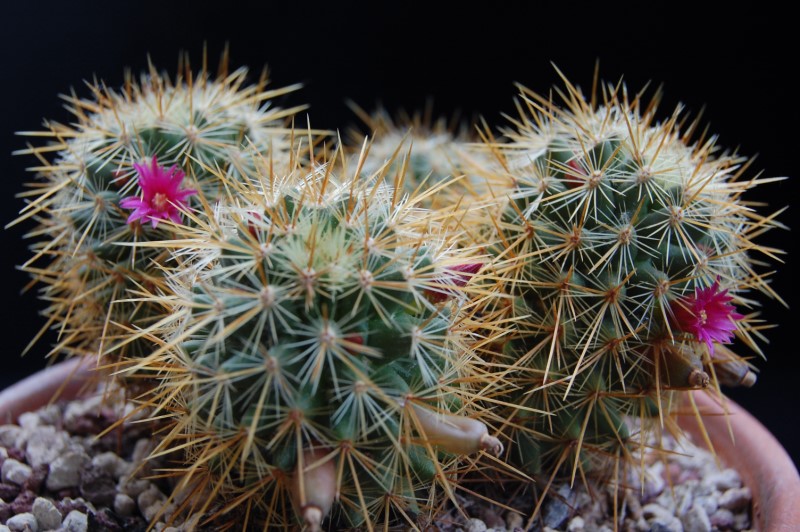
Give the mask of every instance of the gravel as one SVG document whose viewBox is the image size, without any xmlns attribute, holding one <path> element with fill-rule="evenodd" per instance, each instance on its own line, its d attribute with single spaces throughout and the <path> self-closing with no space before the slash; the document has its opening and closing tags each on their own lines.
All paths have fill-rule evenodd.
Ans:
<svg viewBox="0 0 800 532">
<path fill-rule="evenodd" d="M 661 443 L 665 450 L 660 459 L 653 455 L 646 456 L 644 470 L 636 466 L 627 474 L 624 484 L 616 495 L 618 502 L 616 528 L 614 521 L 614 488 L 610 486 L 584 486 L 579 478 L 574 485 L 554 483 L 542 506 L 541 515 L 531 521 L 530 516 L 534 509 L 531 494 L 515 496 L 503 502 L 518 512 L 505 512 L 479 498 L 455 496 L 466 515 L 466 520 L 454 507 L 441 515 L 435 524 L 442 531 L 460 531 L 477 530 L 476 521 L 483 520 L 487 531 L 517 531 L 528 530 L 545 532 L 556 531 L 581 532 L 597 531 L 650 532 L 698 532 L 751 530 L 751 492 L 743 485 L 738 472 L 732 469 L 720 469 L 713 455 L 687 441 L 677 442 L 668 436 Z M 505 514 L 505 526 L 488 526 L 486 515 Z"/>
<path fill-rule="evenodd" d="M 21 416 L 20 425 L 0 425 L 0 531 L 145 531 L 149 528 L 158 532 L 183 532 L 199 529 L 196 518 L 186 524 L 167 502 L 172 489 L 167 480 L 142 478 L 160 464 L 141 464 L 153 448 L 153 427 L 145 423 L 127 423 L 96 437 L 131 409 L 130 405 L 105 393 L 105 400 L 95 397 L 47 407 Z M 533 506 L 530 495 L 517 495 L 504 502 L 516 512 L 493 506 L 481 498 L 456 496 L 463 513 L 451 507 L 439 515 L 434 525 L 440 530 L 468 532 L 521 531 L 530 523 L 528 530 L 583 532 L 594 531 L 693 532 L 750 530 L 751 494 L 734 469 L 719 469 L 713 455 L 688 443 L 665 439 L 663 460 L 646 457 L 644 471 L 637 468 L 629 473 L 617 496 L 617 528 L 613 521 L 614 494 L 612 487 L 555 483 L 541 507 L 541 515 L 530 521 Z"/>
<path fill-rule="evenodd" d="M 164 505 L 171 487 L 166 480 L 151 480 L 143 477 L 152 470 L 149 466 L 142 467 L 141 463 L 153 447 L 153 442 L 147 436 L 153 433 L 153 426 L 146 423 L 125 423 L 101 436 L 97 436 L 130 411 L 130 405 L 117 396 L 105 390 L 103 395 L 51 406 L 20 416 L 19 425 L 0 425 L 0 531 L 48 531 L 71 532 L 118 531 L 145 531 L 153 518 L 158 517 L 151 530 L 161 531 L 171 528 L 171 532 L 183 532 L 189 530 L 178 516 L 171 515 L 172 507 Z"/>
</svg>

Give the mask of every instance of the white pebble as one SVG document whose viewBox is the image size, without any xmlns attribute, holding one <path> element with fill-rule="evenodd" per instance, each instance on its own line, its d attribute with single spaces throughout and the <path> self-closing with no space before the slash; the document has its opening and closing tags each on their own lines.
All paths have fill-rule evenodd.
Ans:
<svg viewBox="0 0 800 532">
<path fill-rule="evenodd" d="M 30 513 L 21 513 L 9 518 L 6 522 L 6 526 L 13 532 L 38 532 L 39 528 L 35 516 Z"/>
<path fill-rule="evenodd" d="M 1 475 L 2 481 L 20 485 L 24 484 L 30 477 L 32 473 L 31 467 L 14 459 L 6 459 L 3 464 Z"/>
<path fill-rule="evenodd" d="M 7 525 L 1 524 L 0 524 L 0 532 L 10 532 L 10 530 Z"/>
<path fill-rule="evenodd" d="M 487 531 L 487 526 L 482 520 L 474 518 L 470 518 L 467 522 L 465 529 L 466 532 L 483 532 Z"/>
<path fill-rule="evenodd" d="M 66 488 L 79 486 L 80 480 L 80 473 L 89 459 L 85 454 L 77 452 L 67 452 L 53 461 L 50 466 L 50 471 L 46 480 L 46 488 L 52 491 L 57 491 Z"/>
<path fill-rule="evenodd" d="M 719 507 L 735 511 L 746 507 L 750 503 L 751 495 L 749 488 L 744 487 L 742 488 L 732 488 L 723 493 L 719 500 Z"/>
<path fill-rule="evenodd" d="M 60 532 L 87 532 L 88 528 L 88 518 L 86 514 L 74 509 L 64 519 L 61 527 Z"/>
<path fill-rule="evenodd" d="M 41 421 L 37 412 L 26 412 L 19 415 L 18 421 L 18 425 L 24 430 L 28 430 L 41 426 Z"/>
<path fill-rule="evenodd" d="M 136 502 L 129 495 L 122 493 L 118 493 L 115 497 L 113 505 L 114 511 L 118 514 L 124 516 L 128 516 L 132 515 L 136 509 Z"/>
<path fill-rule="evenodd" d="M 37 497 L 32 506 L 32 513 L 35 517 L 40 528 L 45 530 L 56 529 L 61 525 L 62 519 L 62 515 L 51 500 L 41 497 Z"/>
<path fill-rule="evenodd" d="M 705 510 L 699 504 L 694 504 L 685 514 L 681 519 L 685 532 L 710 532 L 711 528 L 710 520 Z"/>
<path fill-rule="evenodd" d="M 567 532 L 583 532 L 585 529 L 585 524 L 584 519 L 580 516 L 574 516 L 570 521 L 567 527 Z"/>
<path fill-rule="evenodd" d="M 64 432 L 58 431 L 55 427 L 49 426 L 39 426 L 28 431 L 26 451 L 27 462 L 34 467 L 45 464 L 50 464 L 65 452 L 69 441 L 69 436 Z"/>
<path fill-rule="evenodd" d="M 15 425 L 2 425 L 0 428 L 0 444 L 4 447 L 14 447 L 22 431 L 21 428 Z"/>
</svg>

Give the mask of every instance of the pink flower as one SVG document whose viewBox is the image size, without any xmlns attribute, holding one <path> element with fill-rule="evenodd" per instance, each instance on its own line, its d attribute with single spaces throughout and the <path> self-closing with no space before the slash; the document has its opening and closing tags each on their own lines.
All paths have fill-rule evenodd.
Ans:
<svg viewBox="0 0 800 532">
<path fill-rule="evenodd" d="M 168 169 L 158 165 L 157 158 L 153 157 L 150 165 L 133 163 L 138 175 L 138 183 L 142 190 L 142 197 L 134 196 L 125 198 L 119 203 L 122 208 L 134 210 L 127 219 L 128 224 L 140 219 L 145 221 L 149 220 L 153 228 L 157 227 L 159 220 L 170 220 L 176 223 L 181 223 L 180 209 L 187 206 L 185 199 L 191 195 L 197 194 L 196 190 L 190 189 L 178 190 L 185 176 L 184 172 L 175 165 Z"/>
<path fill-rule="evenodd" d="M 730 302 L 733 298 L 727 294 L 727 289 L 719 291 L 719 279 L 709 288 L 698 288 L 693 296 L 685 297 L 672 302 L 671 307 L 676 327 L 681 331 L 693 334 L 699 340 L 705 342 L 713 354 L 713 342 L 727 343 L 732 339 L 734 330 L 736 329 L 735 320 L 741 320 L 744 316 L 736 312 L 734 307 Z"/>
</svg>

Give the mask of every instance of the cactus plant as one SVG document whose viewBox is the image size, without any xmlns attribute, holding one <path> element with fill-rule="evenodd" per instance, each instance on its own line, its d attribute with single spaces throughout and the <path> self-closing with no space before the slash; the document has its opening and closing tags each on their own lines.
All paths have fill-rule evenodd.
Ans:
<svg viewBox="0 0 800 532">
<path fill-rule="evenodd" d="M 754 237 L 781 225 L 774 216 L 757 214 L 741 197 L 744 192 L 772 179 L 747 176 L 748 162 L 743 156 L 719 150 L 713 137 L 692 139 L 699 124 L 686 122 L 679 108 L 662 123 L 657 120 L 658 95 L 648 103 L 641 94 L 630 95 L 623 84 L 603 86 L 588 96 L 565 79 L 566 90 L 558 89 L 564 106 L 522 87 L 518 117 L 504 133 L 509 142 L 495 145 L 508 191 L 486 226 L 486 245 L 495 257 L 496 275 L 506 296 L 498 307 L 515 323 L 508 342 L 486 350 L 486 356 L 505 366 L 497 385 L 504 386 L 509 445 L 507 458 L 527 474 L 582 476 L 609 472 L 644 448 L 650 431 L 676 428 L 670 415 L 678 408 L 680 391 L 705 388 L 719 395 L 719 385 L 752 385 L 756 378 L 747 361 L 726 346 L 735 337 L 757 353 L 761 328 L 752 291 L 779 299 L 758 269 L 761 258 L 773 258 L 781 251 L 756 244 Z"/>
<path fill-rule="evenodd" d="M 49 304 L 44 313 L 48 320 L 40 335 L 50 328 L 58 329 L 58 341 L 51 353 L 102 354 L 117 345 L 121 355 L 146 352 L 146 347 L 126 340 L 132 329 L 158 320 L 159 310 L 130 300 L 130 291 L 151 290 L 161 282 L 158 266 L 167 257 L 160 250 L 139 245 L 148 241 L 169 239 L 172 225 L 182 220 L 182 212 L 198 207 L 203 201 L 213 202 L 222 190 L 215 171 L 237 179 L 254 172 L 253 165 L 266 154 L 278 161 L 292 158 L 291 137 L 285 121 L 303 107 L 280 109 L 271 100 L 297 89 L 298 85 L 268 91 L 266 71 L 256 83 L 248 86 L 246 68 L 229 72 L 227 54 L 223 55 L 218 76 L 211 75 L 205 66 L 194 76 L 187 58 L 183 58 L 174 81 L 151 67 L 138 81 L 128 72 L 123 89 L 113 91 L 100 82 L 90 84 L 91 98 L 83 99 L 73 93 L 64 97 L 75 124 L 45 123 L 45 131 L 26 134 L 52 142 L 18 152 L 35 156 L 41 164 L 33 169 L 39 176 L 24 195 L 28 203 L 17 221 L 32 218 L 40 225 L 29 234 L 38 240 L 32 247 L 34 257 L 22 266 L 41 284 L 40 297 Z"/>
<path fill-rule="evenodd" d="M 151 297 L 169 308 L 169 319 L 145 331 L 161 340 L 164 346 L 133 368 L 159 382 L 148 401 L 158 418 L 166 413 L 175 421 L 156 453 L 185 448 L 190 456 L 181 472 L 196 496 L 187 498 L 195 513 L 207 513 L 212 499 L 202 494 L 220 493 L 229 510 L 242 503 L 253 522 L 262 518 L 267 526 L 291 524 L 291 504 L 308 529 L 318 529 L 330 511 L 334 523 L 372 527 L 374 521 L 411 520 L 440 490 L 452 496 L 447 465 L 458 455 L 488 450 L 498 454 L 501 447 L 483 422 L 469 417 L 470 390 L 464 383 L 474 372 L 475 357 L 466 344 L 458 313 L 466 301 L 467 281 L 483 264 L 467 250 L 455 251 L 450 237 L 414 202 L 386 183 L 382 176 L 338 180 L 329 161 L 308 166 L 296 166 L 286 175 L 265 174 L 239 182 L 220 175 L 230 193 L 203 222 L 180 229 L 177 240 L 162 243 L 172 250 L 176 263 L 168 276 L 169 290 Z"/>
</svg>

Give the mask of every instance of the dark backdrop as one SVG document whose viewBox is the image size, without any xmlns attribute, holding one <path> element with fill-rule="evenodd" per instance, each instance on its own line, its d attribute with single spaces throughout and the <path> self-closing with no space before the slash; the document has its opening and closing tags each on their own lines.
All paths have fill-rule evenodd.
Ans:
<svg viewBox="0 0 800 532">
<path fill-rule="evenodd" d="M 197 65 L 205 42 L 213 59 L 230 42 L 232 65 L 271 66 L 275 87 L 301 81 L 307 86 L 288 103 L 310 103 L 313 127 L 343 129 L 355 121 L 343 101 L 349 97 L 369 109 L 379 98 L 388 108 L 419 108 L 431 96 L 439 113 L 481 114 L 492 124 L 502 124 L 501 111 L 512 111 L 513 81 L 543 92 L 558 81 L 551 60 L 574 81 L 588 88 L 596 59 L 600 60 L 602 77 L 611 81 L 623 77 L 633 90 L 650 81 L 665 86 L 664 115 L 680 102 L 695 112 L 706 106 L 704 118 L 726 147 L 739 147 L 742 154 L 761 154 L 755 166 L 769 176 L 797 176 L 800 118 L 791 76 L 796 75 L 796 30 L 790 16 L 764 6 L 706 17 L 684 6 L 651 2 L 646 11 L 628 9 L 615 2 L 594 2 L 591 11 L 566 1 L 560 4 L 487 2 L 477 8 L 433 2 L 356 5 L 340 0 L 321 5 L 299 1 L 246 7 L 231 1 L 205 6 L 200 1 L 74 2 L 44 0 L 6 5 L 0 28 L 0 106 L 1 223 L 11 222 L 22 203 L 16 198 L 31 160 L 9 154 L 25 144 L 14 132 L 39 128 L 44 117 L 62 121 L 70 119 L 57 96 L 73 87 L 84 96 L 83 80 L 97 76 L 112 86 L 120 85 L 126 65 L 137 71 L 147 67 L 147 53 L 159 68 L 174 70 L 179 50 L 189 51 Z M 762 241 L 788 250 L 787 262 L 774 277 L 773 285 L 792 305 L 789 310 L 766 301 L 764 318 L 780 327 L 769 332 L 768 362 L 758 362 L 762 372 L 756 388 L 732 394 L 776 434 L 797 462 L 800 457 L 800 443 L 797 356 L 791 336 L 800 302 L 790 294 L 797 249 L 791 232 L 775 232 Z M 40 326 L 39 305 L 33 294 L 19 294 L 28 279 L 14 268 L 28 257 L 20 227 L 0 232 L 0 276 L 2 320 L 0 388 L 42 366 L 46 342 L 20 360 L 19 353 Z M 750 198 L 790 208 L 781 220 L 797 228 L 796 178 L 758 191 Z"/>
</svg>

